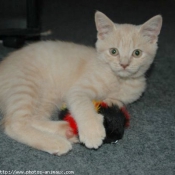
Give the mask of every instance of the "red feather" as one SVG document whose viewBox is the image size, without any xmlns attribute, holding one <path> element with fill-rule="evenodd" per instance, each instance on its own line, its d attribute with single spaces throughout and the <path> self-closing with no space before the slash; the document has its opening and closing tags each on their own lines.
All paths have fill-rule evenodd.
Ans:
<svg viewBox="0 0 175 175">
<path fill-rule="evenodd" d="M 125 116 L 126 120 L 126 122 L 125 127 L 129 127 L 130 123 L 130 115 L 127 110 L 126 107 L 122 107 L 121 110 Z"/>
<path fill-rule="evenodd" d="M 65 117 L 64 120 L 68 122 L 73 131 L 73 132 L 76 136 L 78 134 L 78 130 L 77 125 L 74 119 L 69 112 Z"/>
</svg>

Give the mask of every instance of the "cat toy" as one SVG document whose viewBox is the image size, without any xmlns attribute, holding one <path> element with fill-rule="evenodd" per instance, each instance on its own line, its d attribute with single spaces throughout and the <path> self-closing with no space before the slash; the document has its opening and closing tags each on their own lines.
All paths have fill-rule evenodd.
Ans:
<svg viewBox="0 0 175 175">
<path fill-rule="evenodd" d="M 114 105 L 113 104 L 110 108 L 106 103 L 102 102 L 93 102 L 95 108 L 98 113 L 103 115 L 104 117 L 104 122 L 103 122 L 106 132 L 106 136 L 104 140 L 103 139 L 103 143 L 116 143 L 123 137 L 125 128 L 129 127 L 129 124 L 130 116 L 128 112 L 125 107 L 119 108 L 118 106 Z M 78 130 L 77 125 L 74 119 L 67 108 L 63 108 L 60 112 L 58 118 L 62 120 L 67 121 L 72 129 L 74 134 L 77 135 L 78 135 Z"/>
</svg>

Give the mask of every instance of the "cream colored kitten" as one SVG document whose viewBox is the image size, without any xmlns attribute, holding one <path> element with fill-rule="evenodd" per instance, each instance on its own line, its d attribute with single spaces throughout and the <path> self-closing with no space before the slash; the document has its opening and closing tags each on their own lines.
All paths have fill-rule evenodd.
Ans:
<svg viewBox="0 0 175 175">
<path fill-rule="evenodd" d="M 105 130 L 103 126 L 103 116 L 96 113 L 91 100 L 103 100 L 110 104 L 114 103 L 120 106 L 130 103 L 138 99 L 145 89 L 146 84 L 144 74 L 153 61 L 157 48 L 157 42 L 162 23 L 162 19 L 159 15 L 152 18 L 142 25 L 137 26 L 128 24 L 115 24 L 101 12 L 96 12 L 95 16 L 95 20 L 98 33 L 98 39 L 96 45 L 96 49 L 72 43 L 57 41 L 37 42 L 12 53 L 0 64 L 0 108 L 4 115 L 3 121 L 5 133 L 12 138 L 18 141 L 38 149 L 53 154 L 59 155 L 67 153 L 72 147 L 71 143 L 76 140 L 73 135 L 71 130 L 66 122 L 62 121 L 51 121 L 50 117 L 53 111 L 61 106 L 65 102 L 73 115 L 78 125 L 80 142 L 82 142 L 89 148 L 97 148 L 101 145 L 105 135 Z"/>
</svg>

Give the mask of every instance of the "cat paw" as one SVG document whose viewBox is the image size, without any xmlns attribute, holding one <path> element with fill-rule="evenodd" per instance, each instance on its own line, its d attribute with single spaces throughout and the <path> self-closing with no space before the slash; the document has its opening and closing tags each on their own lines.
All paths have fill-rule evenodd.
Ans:
<svg viewBox="0 0 175 175">
<path fill-rule="evenodd" d="M 60 137 L 60 138 L 54 141 L 54 143 L 49 143 L 49 145 L 46 151 L 47 152 L 54 155 L 60 156 L 65 154 L 69 152 L 72 148 L 72 147 L 71 143 L 67 140 L 63 138 Z"/>
<path fill-rule="evenodd" d="M 78 142 L 78 138 L 77 137 L 74 133 L 68 122 L 64 121 L 61 121 L 59 124 L 57 134 L 62 136 L 68 139 L 69 141 L 73 143 L 77 143 Z"/>
<path fill-rule="evenodd" d="M 86 121 L 85 123 L 80 126 L 79 127 L 79 138 L 82 143 L 84 143 L 87 148 L 93 148 L 97 149 L 103 142 L 104 137 L 105 139 L 106 134 L 105 129 L 103 123 L 103 116 L 99 114 L 97 114 L 93 120 Z"/>
</svg>

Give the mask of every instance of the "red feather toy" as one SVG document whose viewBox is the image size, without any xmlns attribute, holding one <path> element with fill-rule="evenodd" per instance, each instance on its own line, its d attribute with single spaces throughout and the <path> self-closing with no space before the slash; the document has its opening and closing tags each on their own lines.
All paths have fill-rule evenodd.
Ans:
<svg viewBox="0 0 175 175">
<path fill-rule="evenodd" d="M 94 107 L 96 108 L 97 112 L 103 115 L 104 117 L 104 125 L 106 132 L 106 138 L 104 139 L 104 143 L 116 143 L 120 138 L 121 140 L 124 134 L 124 129 L 128 127 L 129 127 L 130 116 L 126 108 L 124 107 L 123 107 L 119 109 L 118 106 L 114 105 L 113 104 L 110 108 L 106 103 L 102 102 L 94 102 Z M 72 129 L 74 134 L 77 135 L 78 135 L 78 128 L 76 122 L 71 114 L 67 108 L 66 108 L 62 110 L 61 110 L 59 115 L 59 119 L 67 121 Z"/>
</svg>

